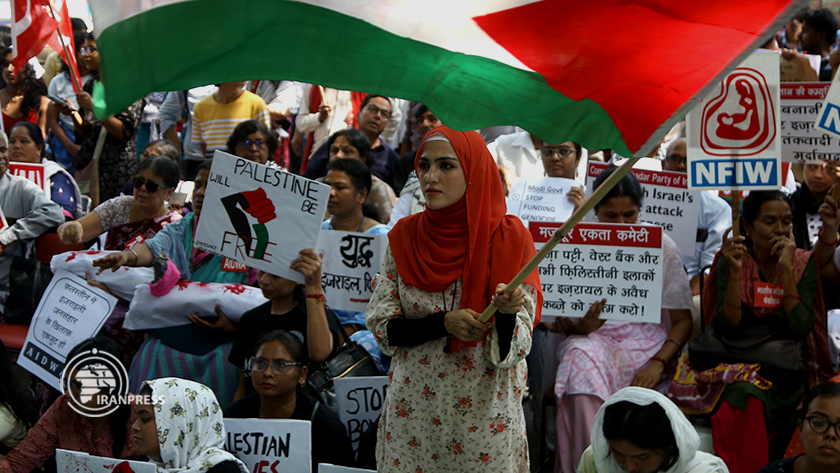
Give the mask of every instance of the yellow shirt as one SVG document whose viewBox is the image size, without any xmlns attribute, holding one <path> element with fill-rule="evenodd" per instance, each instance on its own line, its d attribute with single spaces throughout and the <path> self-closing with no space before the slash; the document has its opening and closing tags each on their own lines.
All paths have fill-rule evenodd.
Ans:
<svg viewBox="0 0 840 473">
<path fill-rule="evenodd" d="M 193 141 L 206 144 L 206 150 L 205 157 L 211 158 L 215 149 L 226 149 L 226 143 L 235 126 L 243 121 L 250 119 L 261 121 L 270 129 L 270 117 L 265 103 L 262 98 L 248 91 L 243 91 L 242 95 L 231 103 L 223 105 L 216 102 L 213 94 L 207 96 L 195 105 L 193 113 L 192 136 Z"/>
</svg>

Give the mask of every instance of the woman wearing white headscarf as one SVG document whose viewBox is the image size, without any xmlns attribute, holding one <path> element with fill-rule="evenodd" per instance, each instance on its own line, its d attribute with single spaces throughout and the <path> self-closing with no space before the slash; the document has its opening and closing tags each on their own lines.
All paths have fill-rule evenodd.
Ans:
<svg viewBox="0 0 840 473">
<path fill-rule="evenodd" d="M 222 411 L 213 392 L 202 384 L 178 378 L 162 378 L 145 382 L 140 391 L 140 399 L 134 406 L 138 418 L 133 427 L 139 454 L 148 456 L 157 466 L 160 473 L 250 473 L 245 465 L 224 449 L 225 432 Z"/>
<path fill-rule="evenodd" d="M 652 473 L 656 472 L 675 473 L 728 473 L 727 467 L 720 458 L 698 450 L 700 440 L 698 435 L 683 413 L 668 398 L 656 391 L 647 388 L 627 387 L 619 391 L 608 399 L 597 412 L 592 429 L 592 442 L 581 457 L 577 473 Z"/>
</svg>

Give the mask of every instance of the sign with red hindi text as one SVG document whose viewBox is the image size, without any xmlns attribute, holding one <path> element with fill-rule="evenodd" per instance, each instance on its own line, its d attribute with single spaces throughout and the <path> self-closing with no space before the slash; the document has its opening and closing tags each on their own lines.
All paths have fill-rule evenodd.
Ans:
<svg viewBox="0 0 840 473">
<path fill-rule="evenodd" d="M 46 192 L 50 193 L 50 185 L 49 181 L 46 177 L 45 166 L 41 164 L 14 162 L 10 162 L 8 166 L 8 171 L 13 175 L 25 178 L 33 182 L 40 187 Z"/>
<path fill-rule="evenodd" d="M 544 299 L 542 310 L 543 321 L 550 321 L 557 317 L 583 317 L 592 304 L 606 298 L 606 303 L 601 314 L 601 319 L 639 322 L 660 323 L 660 314 L 663 271 L 662 228 L 658 226 L 633 224 L 578 223 L 559 243 L 538 266 Z M 562 224 L 543 222 L 531 222 L 529 227 L 538 252 Z"/>
</svg>

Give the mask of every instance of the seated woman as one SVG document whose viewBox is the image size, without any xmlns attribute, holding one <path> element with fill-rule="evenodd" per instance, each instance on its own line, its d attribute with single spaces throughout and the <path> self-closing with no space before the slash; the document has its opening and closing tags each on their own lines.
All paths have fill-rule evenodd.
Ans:
<svg viewBox="0 0 840 473">
<path fill-rule="evenodd" d="M 248 160 L 261 164 L 266 164 L 270 166 L 277 167 L 276 163 L 270 159 L 277 151 L 279 144 L 276 136 L 273 132 L 269 131 L 265 124 L 256 120 L 251 119 L 239 123 L 234 129 L 227 141 L 227 152 Z"/>
<path fill-rule="evenodd" d="M 375 158 L 371 148 L 370 142 L 365 134 L 358 130 L 348 127 L 333 134 L 328 141 L 329 162 L 338 159 L 346 158 L 359 160 L 366 164 L 371 171 L 375 163 Z M 371 173 L 371 188 L 366 200 L 378 213 L 376 219 L 382 222 L 389 222 L 391 211 L 397 203 L 397 198 L 392 187 Z M 317 179 L 321 182 L 325 182 L 326 177 Z"/>
<path fill-rule="evenodd" d="M 45 178 L 50 180 L 51 194 L 51 199 L 61 206 L 66 218 L 72 220 L 83 217 L 83 210 L 80 190 L 72 176 L 56 162 L 45 159 L 45 143 L 38 126 L 32 123 L 24 121 L 14 125 L 9 133 L 9 155 L 11 162 L 42 164 L 45 166 Z"/>
<path fill-rule="evenodd" d="M 620 389 L 629 385 L 653 388 L 666 379 L 663 375 L 667 364 L 678 356 L 683 346 L 689 339 L 693 326 L 691 309 L 695 306 L 677 244 L 663 232 L 663 280 L 660 323 L 606 322 L 598 318 L 605 301 L 594 304 L 585 317 L 573 320 L 560 318 L 548 326 L 550 330 L 567 335 L 557 348 L 558 369 L 556 379 L 558 455 L 555 471 L 574 472 L 583 451 L 587 446 L 593 419 L 600 405 Z M 644 193 L 633 173 L 627 173 L 594 208 L 596 218 L 599 222 L 637 224 Z M 608 168 L 595 181 L 593 186 L 596 190 L 617 168 Z"/>
<path fill-rule="evenodd" d="M 160 156 L 168 158 L 180 169 L 181 153 L 177 147 L 170 141 L 166 138 L 149 142 L 141 153 L 139 163 L 143 163 L 146 160 L 154 156 Z M 177 193 L 182 193 L 187 194 L 187 203 L 193 191 L 193 181 L 188 181 L 180 180 L 180 171 L 178 185 L 173 190 L 173 195 Z M 134 187 L 133 182 L 130 178 L 124 185 L 121 191 L 121 195 L 130 196 L 134 194 Z M 171 206 L 173 201 L 169 200 Z"/>
<path fill-rule="evenodd" d="M 9 274 L 12 256 L 24 256 L 28 243 L 47 231 L 63 222 L 64 218 L 61 208 L 47 197 L 41 188 L 31 181 L 22 177 L 15 176 L 7 172 L 9 160 L 5 134 L 0 131 L 0 209 L 7 220 L 8 225 L 0 230 L 0 314 L 4 310 L 9 291 Z"/>
<path fill-rule="evenodd" d="M 82 415 L 77 411 L 87 408 L 95 408 L 98 396 L 91 396 L 92 400 L 83 406 L 78 405 L 75 397 L 79 395 L 81 383 L 76 377 L 76 373 L 71 373 L 64 390 L 65 394 L 61 395 L 29 431 L 23 441 L 8 454 L 0 459 L 0 473 L 29 473 L 55 454 L 56 449 L 64 449 L 88 453 L 92 455 L 126 459 L 134 459 L 136 455 L 134 436 L 131 432 L 131 426 L 134 421 L 134 414 L 128 405 L 122 405 L 113 413 L 100 417 L 90 417 Z M 78 355 L 94 349 L 120 359 L 120 351 L 115 341 L 102 337 L 95 337 L 84 341 L 72 349 L 66 359 L 71 360 Z"/>
<path fill-rule="evenodd" d="M 312 454 L 313 472 L 317 468 L 317 464 L 324 463 L 347 466 L 353 466 L 353 452 L 344 426 L 335 413 L 305 393 L 303 389 L 308 374 L 308 361 L 303 344 L 297 335 L 283 330 L 269 332 L 258 342 L 255 356 L 251 360 L 251 380 L 256 393 L 235 402 L 225 410 L 225 418 L 294 419 L 311 421 Z"/>
<path fill-rule="evenodd" d="M 241 369 L 245 367 L 246 360 L 252 356 L 258 342 L 266 333 L 276 330 L 284 330 L 300 335 L 306 352 L 313 368 L 317 368 L 317 364 L 328 359 L 345 340 L 339 321 L 334 312 L 327 307 L 321 283 L 321 260 L 313 249 L 302 250 L 300 257 L 291 263 L 292 269 L 301 272 L 305 279 L 305 285 L 259 270 L 258 281 L 262 293 L 269 301 L 244 313 L 236 327 L 233 344 L 228 361 Z M 240 370 L 240 381 L 235 400 L 253 392 L 248 373 Z M 196 323 L 207 323 L 202 321 Z"/>
<path fill-rule="evenodd" d="M 13 360 L 0 339 L 0 379 L 5 380 L 0 385 L 0 458 L 20 443 L 27 434 L 28 429 L 32 427 L 37 419 L 33 399 L 26 386 L 26 381 L 16 372 Z"/>
<path fill-rule="evenodd" d="M 772 462 L 757 473 L 818 473 L 840 471 L 840 383 L 826 382 L 811 389 L 806 395 L 802 402 L 798 427 L 805 450 L 804 454 Z"/>
<path fill-rule="evenodd" d="M 577 473 L 620 473 L 624 472 L 641 473 L 667 472 L 672 473 L 728 473 L 727 467 L 719 458 L 698 450 L 700 439 L 695 429 L 673 402 L 663 395 L 653 390 L 635 387 L 628 387 L 622 389 L 608 399 L 599 409 L 592 427 L 592 443 L 583 453 Z"/>
<path fill-rule="evenodd" d="M 140 381 L 175 374 L 209 386 L 216 392 L 223 407 L 230 402 L 237 387 L 238 376 L 235 367 L 226 362 L 231 347 L 227 333 L 210 332 L 193 324 L 148 331 L 149 336 L 132 362 L 130 371 L 131 389 L 139 389 Z M 121 266 L 150 267 L 161 255 L 160 264 L 178 270 L 181 278 L 192 281 L 220 283 L 247 283 L 250 273 L 223 270 L 223 258 L 207 252 L 194 250 L 193 245 L 194 232 L 201 214 L 211 163 L 207 162 L 198 167 L 193 196 L 193 212 L 178 221 L 166 226 L 152 238 L 119 253 L 114 253 L 93 262 L 94 266 L 115 271 Z M 229 323 L 226 318 L 219 315 L 219 324 Z"/>
<path fill-rule="evenodd" d="M 712 412 L 712 433 L 716 452 L 726 463 L 732 473 L 753 472 L 768 464 L 771 454 L 781 456 L 790 439 L 793 427 L 795 406 L 805 393 L 806 380 L 815 383 L 828 380 L 832 375 L 827 346 L 827 325 L 817 265 L 809 251 L 797 249 L 792 236 L 793 216 L 787 195 L 778 191 L 754 191 L 744 200 L 740 225 L 746 236 L 726 237 L 712 265 L 708 283 L 703 294 L 703 305 L 706 322 L 712 326 L 715 333 L 734 339 L 742 337 L 746 330 L 765 328 L 776 335 L 806 341 L 808 346 L 808 372 L 789 374 L 763 365 L 757 374 L 752 366 L 739 364 L 717 366 L 715 380 L 733 380 L 721 390 L 709 389 L 699 392 L 712 394 L 698 397 L 692 393 L 672 396 L 677 404 L 697 412 Z M 757 304 L 755 299 L 757 286 L 766 282 L 784 290 L 779 305 Z M 690 375 L 694 371 L 691 365 L 684 364 L 679 367 Z"/>
<path fill-rule="evenodd" d="M 137 453 L 148 457 L 158 468 L 158 472 L 185 473 L 250 473 L 245 465 L 232 454 L 224 450 L 225 430 L 221 409 L 214 394 L 207 386 L 180 378 L 163 378 L 144 382 L 140 390 L 139 401 L 135 404 L 136 420 L 132 427 L 137 446 Z M 181 406 L 181 415 L 166 415 L 172 406 Z"/>
</svg>

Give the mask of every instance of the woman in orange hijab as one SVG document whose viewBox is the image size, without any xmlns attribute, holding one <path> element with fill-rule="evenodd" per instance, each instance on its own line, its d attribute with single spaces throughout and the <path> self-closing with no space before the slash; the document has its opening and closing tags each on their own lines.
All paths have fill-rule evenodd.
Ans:
<svg viewBox="0 0 840 473">
<path fill-rule="evenodd" d="M 497 168 L 478 132 L 459 132 L 440 126 L 427 134 L 416 155 L 415 167 L 426 202 L 426 211 L 401 219 L 389 234 L 390 249 L 374 282 L 374 293 L 367 310 L 366 322 L 382 350 L 393 357 L 388 390 L 379 425 L 376 451 L 379 471 L 466 471 L 477 466 L 483 471 L 529 472 L 525 421 L 521 405 L 526 376 L 525 356 L 530 349 L 533 325 L 538 322 L 542 298 L 537 272 L 530 274 L 523 285 L 511 294 L 503 294 L 505 286 L 535 253 L 531 236 L 516 217 L 506 216 L 504 192 Z M 490 302 L 498 307 L 497 315 L 486 324 L 476 320 Z"/>
</svg>

